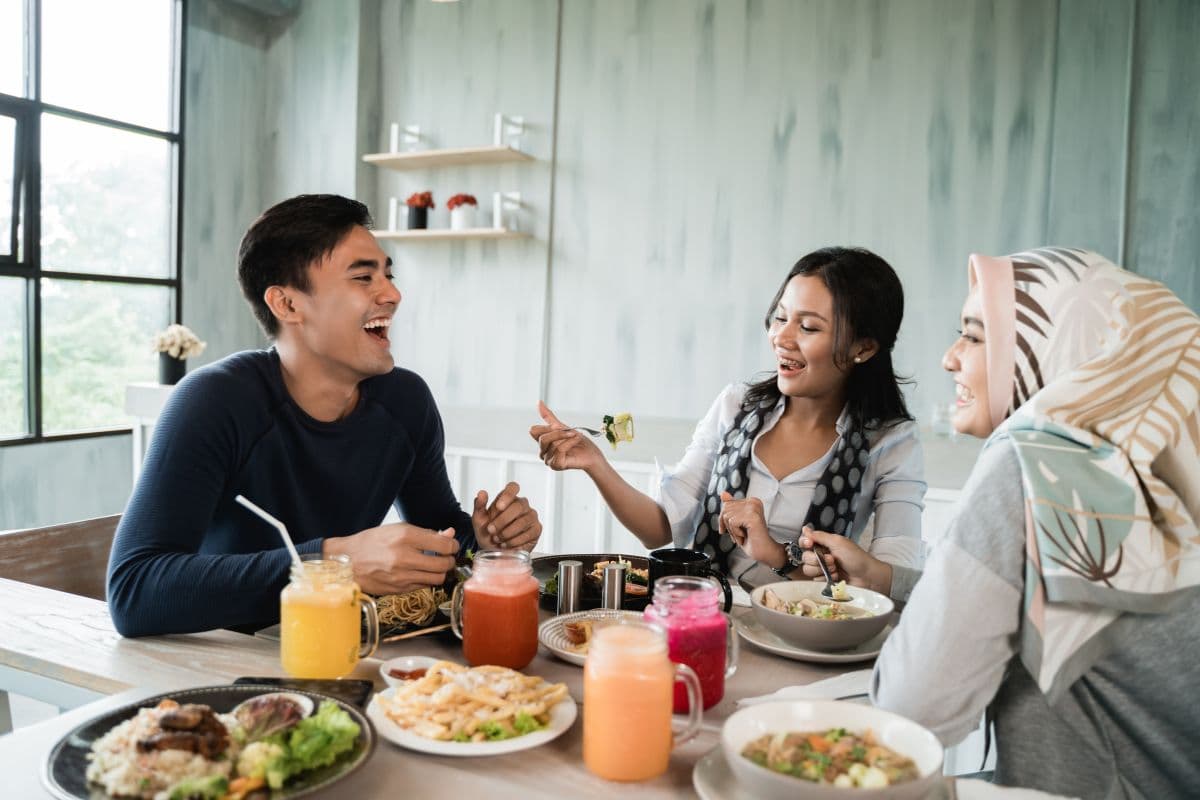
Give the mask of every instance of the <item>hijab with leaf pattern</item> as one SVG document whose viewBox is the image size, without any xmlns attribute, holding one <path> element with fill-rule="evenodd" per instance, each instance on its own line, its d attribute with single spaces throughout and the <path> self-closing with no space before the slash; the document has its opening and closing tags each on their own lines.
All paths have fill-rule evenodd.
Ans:
<svg viewBox="0 0 1200 800">
<path fill-rule="evenodd" d="M 989 441 L 1011 438 L 1020 461 L 1026 505 L 1026 560 L 1020 658 L 1052 702 L 1118 641 L 1111 623 L 1125 613 L 1154 614 L 1169 612 L 1200 584 L 1200 319 L 1162 284 L 1126 271 L 1093 252 L 1063 248 L 1042 248 L 1002 258 L 971 255 L 968 275 L 982 302 L 991 417 L 996 429 Z"/>
</svg>

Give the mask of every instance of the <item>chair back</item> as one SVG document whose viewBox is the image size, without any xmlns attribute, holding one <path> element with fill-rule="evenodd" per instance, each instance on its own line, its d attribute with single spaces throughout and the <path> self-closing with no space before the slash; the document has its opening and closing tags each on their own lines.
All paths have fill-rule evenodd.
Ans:
<svg viewBox="0 0 1200 800">
<path fill-rule="evenodd" d="M 102 600 L 106 599 L 105 582 L 108 559 L 120 514 L 39 528 L 0 532 L 0 577 Z"/>
</svg>

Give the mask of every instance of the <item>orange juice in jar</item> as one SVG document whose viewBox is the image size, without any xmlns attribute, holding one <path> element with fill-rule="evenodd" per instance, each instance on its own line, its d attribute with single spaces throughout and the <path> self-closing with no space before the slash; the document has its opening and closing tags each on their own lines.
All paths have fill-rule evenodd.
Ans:
<svg viewBox="0 0 1200 800">
<path fill-rule="evenodd" d="M 525 551 L 485 550 L 474 555 L 471 578 L 456 587 L 452 605 L 451 621 L 454 631 L 463 641 L 463 656 L 471 666 L 494 665 L 518 670 L 528 665 L 536 654 L 538 646 L 538 580 L 534 578 L 529 554 Z"/>
<path fill-rule="evenodd" d="M 639 622 L 622 622 L 595 630 L 584 666 L 584 703 L 583 754 L 586 767 L 599 777 L 616 781 L 639 781 L 653 778 L 666 772 L 671 749 L 695 736 L 701 721 L 700 685 L 696 674 L 686 665 L 674 664 L 669 660 L 665 634 L 659 627 Z M 685 729 L 677 734 L 672 731 L 673 685 L 677 679 L 684 682 L 688 692 L 689 716 Z"/>
<path fill-rule="evenodd" d="M 292 566 L 290 583 L 281 591 L 281 660 L 284 671 L 292 677 L 326 679 L 345 677 L 353 671 L 359 659 L 370 655 L 378 645 L 378 619 L 374 601 L 362 594 L 352 575 L 349 558 L 345 556 L 321 558 L 319 554 L 305 554 L 301 563 Z M 367 644 L 361 643 L 360 609 L 365 609 L 367 616 Z"/>
</svg>

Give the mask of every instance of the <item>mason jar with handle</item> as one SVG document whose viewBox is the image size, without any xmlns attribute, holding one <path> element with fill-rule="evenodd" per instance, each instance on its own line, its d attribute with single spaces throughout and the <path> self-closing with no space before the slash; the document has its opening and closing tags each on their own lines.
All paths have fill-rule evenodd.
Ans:
<svg viewBox="0 0 1200 800">
<path fill-rule="evenodd" d="M 341 555 L 322 558 L 320 554 L 303 554 L 301 563 L 292 565 L 290 580 L 280 594 L 281 621 L 280 642 L 282 668 L 289 676 L 297 678 L 336 679 L 351 674 L 359 660 L 373 654 L 379 643 L 378 613 L 373 599 L 362 593 L 353 576 L 349 556 Z M 365 642 L 360 620 L 366 616 Z"/>
<path fill-rule="evenodd" d="M 583 755 L 585 764 L 592 773 L 607 780 L 631 782 L 651 779 L 666 772 L 671 750 L 694 737 L 701 723 L 700 683 L 694 671 L 684 664 L 673 664 L 668 657 L 666 636 L 661 628 L 643 622 L 623 621 L 595 630 L 584 665 Z M 672 685 L 681 680 L 686 687 L 690 710 L 685 726 L 678 732 L 672 731 Z"/>
<path fill-rule="evenodd" d="M 528 665 L 536 654 L 538 646 L 538 609 L 539 583 L 532 573 L 530 553 L 519 550 L 484 550 L 475 553 L 469 578 L 455 588 L 451 606 L 451 623 L 453 631 L 463 642 L 464 658 L 473 666 L 488 664 L 519 670 Z"/>
<path fill-rule="evenodd" d="M 688 665 L 697 673 L 701 687 L 704 709 L 712 708 L 723 699 L 725 680 L 737 670 L 738 641 L 732 630 L 732 621 L 721 611 L 722 589 L 711 577 L 669 576 L 656 580 L 654 588 L 653 601 L 643 612 L 646 621 L 661 626 L 666 631 L 670 659 L 674 662 Z M 678 684 L 674 693 L 674 713 L 686 713 L 688 709 L 688 696 Z"/>
</svg>

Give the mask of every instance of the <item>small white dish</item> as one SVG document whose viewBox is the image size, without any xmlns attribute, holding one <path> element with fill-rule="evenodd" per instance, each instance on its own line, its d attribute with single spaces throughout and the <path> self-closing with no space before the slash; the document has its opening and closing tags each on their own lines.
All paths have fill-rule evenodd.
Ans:
<svg viewBox="0 0 1200 800">
<path fill-rule="evenodd" d="M 307 717 L 313 714 L 315 707 L 314 701 L 309 696 L 293 692 L 282 691 L 267 693 L 249 698 L 236 706 L 230 713 L 236 716 L 241 708 L 250 704 L 262 703 L 264 698 L 283 698 L 291 702 L 299 708 L 301 718 Z"/>
<path fill-rule="evenodd" d="M 641 621 L 644 615 L 640 612 L 610 609 L 592 609 L 558 616 L 550 618 L 540 624 L 538 634 L 539 642 L 562 660 L 581 666 L 585 663 L 587 653 L 581 653 L 576 650 L 567 636 L 564 629 L 565 624 L 585 619 L 605 622 L 621 620 Z"/>
<path fill-rule="evenodd" d="M 391 670 L 407 672 L 418 670 L 427 670 L 441 659 L 425 656 L 401 656 L 384 661 L 380 666 L 380 673 L 385 682 L 391 687 L 401 686 L 406 680 L 390 675 Z"/>
<path fill-rule="evenodd" d="M 755 800 L 754 795 L 748 790 L 739 785 L 725 758 L 722 748 L 718 745 L 701 758 L 694 767 L 692 775 L 692 783 L 701 800 Z"/>
<path fill-rule="evenodd" d="M 818 663 L 853 663 L 872 659 L 878 655 L 887 637 L 893 629 L 890 624 L 874 637 L 853 648 L 837 651 L 814 650 L 795 646 L 783 640 L 768 630 L 752 615 L 743 615 L 735 620 L 735 627 L 742 638 L 761 649 L 771 653 L 795 660 Z"/>
<path fill-rule="evenodd" d="M 799 700 L 750 706 L 731 714 L 722 727 L 721 744 L 725 759 L 742 789 L 763 800 L 788 800 L 800 796 L 817 800 L 849 800 L 860 796 L 890 800 L 923 800 L 941 779 L 944 750 L 939 740 L 924 727 L 899 715 L 870 706 L 842 701 L 817 701 Z M 822 731 L 840 727 L 859 734 L 870 728 L 879 743 L 913 760 L 919 775 L 914 780 L 876 789 L 866 789 L 814 783 L 760 766 L 740 755 L 747 744 L 767 734 Z"/>
<path fill-rule="evenodd" d="M 407 749 L 437 755 L 468 757 L 499 755 L 533 748 L 553 740 L 570 728 L 578 714 L 577 704 L 572 697 L 568 694 L 551 708 L 549 722 L 546 728 L 507 740 L 478 742 L 460 742 L 436 740 L 423 737 L 402 728 L 386 715 L 380 703 L 380 698 L 390 699 L 396 692 L 396 688 L 390 688 L 373 697 L 366 711 L 367 717 L 372 721 L 379 736 Z"/>
</svg>

